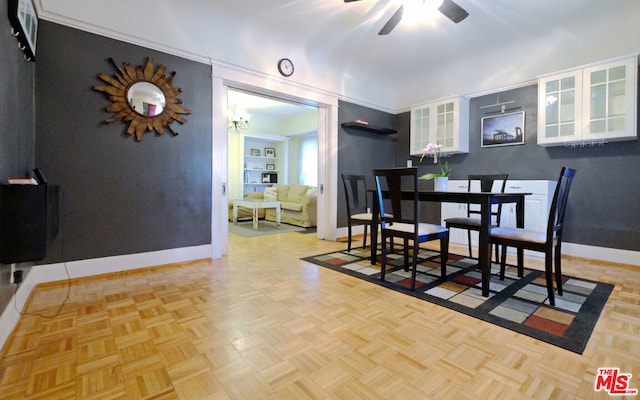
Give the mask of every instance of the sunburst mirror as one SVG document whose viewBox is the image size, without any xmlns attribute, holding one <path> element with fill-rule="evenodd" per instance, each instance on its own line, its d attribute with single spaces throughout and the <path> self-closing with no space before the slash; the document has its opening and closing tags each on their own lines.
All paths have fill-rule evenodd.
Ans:
<svg viewBox="0 0 640 400">
<path fill-rule="evenodd" d="M 175 121 L 183 124 L 188 121 L 179 114 L 191 114 L 191 110 L 181 107 L 182 100 L 176 97 L 182 90 L 181 88 L 173 87 L 172 80 L 175 75 L 175 71 L 165 76 L 166 66 L 162 64 L 156 69 L 151 58 L 147 58 L 146 65 L 134 67 L 127 63 L 123 63 L 124 68 L 119 68 L 111 58 L 108 59 L 118 72 L 114 77 L 101 73 L 97 76 L 109 85 L 95 85 L 92 89 L 105 93 L 112 103 L 105 109 L 115 114 L 103 122 L 110 123 L 121 119 L 129 123 L 126 133 L 130 135 L 135 135 L 137 141 L 141 141 L 144 134 L 155 130 L 158 134 L 162 135 L 165 128 L 174 135 L 179 135 L 169 126 Z"/>
</svg>

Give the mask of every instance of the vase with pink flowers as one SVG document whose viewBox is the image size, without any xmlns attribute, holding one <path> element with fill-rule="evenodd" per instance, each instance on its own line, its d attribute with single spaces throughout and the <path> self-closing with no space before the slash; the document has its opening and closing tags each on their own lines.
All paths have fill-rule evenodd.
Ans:
<svg viewBox="0 0 640 400">
<path fill-rule="evenodd" d="M 440 172 L 423 174 L 417 179 L 428 180 L 434 179 L 434 191 L 447 191 L 448 180 L 451 170 L 448 165 L 448 161 L 445 160 L 444 167 L 441 162 L 442 157 L 441 152 L 442 144 L 429 143 L 423 150 L 420 160 L 420 164 L 425 157 L 433 157 L 433 163 L 438 165 Z"/>
</svg>

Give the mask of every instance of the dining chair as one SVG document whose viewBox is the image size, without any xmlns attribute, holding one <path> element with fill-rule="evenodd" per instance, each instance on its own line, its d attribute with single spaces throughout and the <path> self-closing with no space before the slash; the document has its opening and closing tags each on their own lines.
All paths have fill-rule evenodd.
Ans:
<svg viewBox="0 0 640 400">
<path fill-rule="evenodd" d="M 553 268 L 555 263 L 555 276 L 558 295 L 562 296 L 561 251 L 563 224 L 569 191 L 576 172 L 573 168 L 562 167 L 550 208 L 546 232 L 539 232 L 520 228 L 498 227 L 492 229 L 490 239 L 491 243 L 502 246 L 500 279 L 504 279 L 506 260 L 506 250 L 507 246 L 519 249 L 536 251 L 545 253 L 545 273 L 548 296 L 550 305 L 555 306 L 553 282 Z M 518 274 L 522 276 L 523 266 L 522 257 L 518 257 Z"/>
<path fill-rule="evenodd" d="M 368 203 L 368 195 L 365 176 L 359 175 L 342 174 L 342 179 L 344 187 L 346 203 L 348 228 L 348 251 L 351 251 L 352 239 L 352 226 L 364 225 L 363 248 L 366 247 L 367 235 L 367 229 L 371 224 L 373 220 L 373 215 L 370 211 Z"/>
<path fill-rule="evenodd" d="M 440 240 L 440 257 L 441 277 L 442 281 L 446 281 L 446 264 L 448 257 L 449 230 L 443 226 L 419 222 L 419 214 L 420 204 L 418 196 L 417 173 L 417 168 L 392 168 L 388 169 L 373 169 L 375 179 L 377 195 L 380 208 L 380 226 L 382 249 L 381 274 L 381 281 L 385 280 L 387 260 L 387 240 L 393 241 L 395 237 L 404 239 L 404 268 L 408 271 L 409 261 L 409 241 L 412 241 L 411 290 L 415 290 L 417 269 L 417 261 L 419 250 L 419 243 L 435 240 Z"/>
<path fill-rule="evenodd" d="M 467 230 L 469 257 L 473 257 L 472 250 L 471 232 L 474 231 L 478 232 L 481 228 L 480 209 L 474 208 L 474 204 L 467 204 L 467 217 L 453 217 L 445 219 L 445 225 L 448 229 L 455 228 Z M 480 192 L 493 192 L 494 182 L 498 183 L 500 192 L 504 193 L 508 176 L 508 174 L 470 174 L 468 177 L 467 191 L 472 192 L 472 186 L 475 191 L 479 184 Z M 491 213 L 492 221 L 492 227 L 500 226 L 502 206 L 497 204 Z M 499 260 L 498 246 L 495 244 L 496 264 Z"/>
</svg>

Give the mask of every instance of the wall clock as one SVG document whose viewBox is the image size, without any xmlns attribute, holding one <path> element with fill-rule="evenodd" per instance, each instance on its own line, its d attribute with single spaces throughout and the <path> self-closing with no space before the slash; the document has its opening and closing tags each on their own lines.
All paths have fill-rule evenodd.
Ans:
<svg viewBox="0 0 640 400">
<path fill-rule="evenodd" d="M 294 67 L 293 63 L 290 59 L 286 58 L 283 58 L 278 61 L 277 67 L 281 75 L 287 77 L 291 76 L 294 72 Z"/>
</svg>

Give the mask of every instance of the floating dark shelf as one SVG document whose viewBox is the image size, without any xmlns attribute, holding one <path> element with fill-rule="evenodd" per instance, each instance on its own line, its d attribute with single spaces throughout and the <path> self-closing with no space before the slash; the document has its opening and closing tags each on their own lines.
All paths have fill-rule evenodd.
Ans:
<svg viewBox="0 0 640 400">
<path fill-rule="evenodd" d="M 344 122 L 340 125 L 344 128 L 351 128 L 378 134 L 382 134 L 387 135 L 392 134 L 396 134 L 397 132 L 396 130 L 387 128 L 380 127 L 368 124 L 365 124 L 353 121 L 354 122 Z"/>
</svg>

